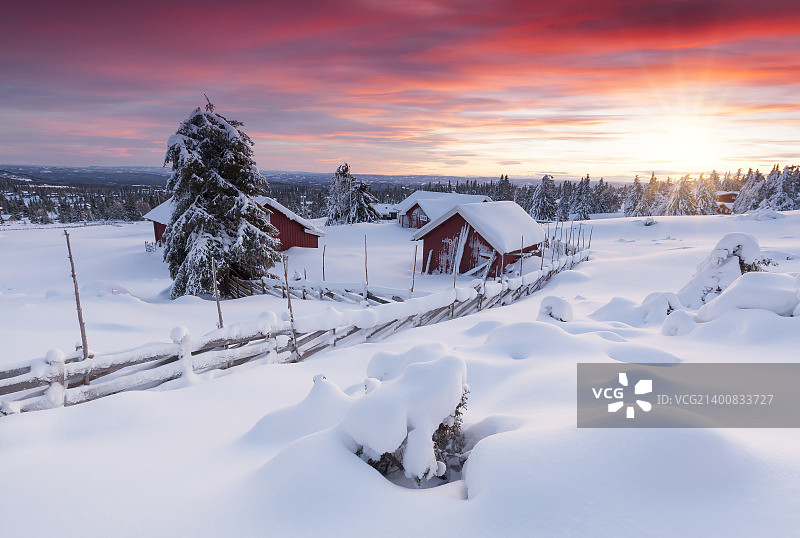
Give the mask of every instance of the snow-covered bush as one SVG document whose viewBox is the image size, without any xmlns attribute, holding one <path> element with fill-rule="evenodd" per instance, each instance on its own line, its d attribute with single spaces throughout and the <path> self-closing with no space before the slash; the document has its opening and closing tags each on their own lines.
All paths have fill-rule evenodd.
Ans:
<svg viewBox="0 0 800 538">
<path fill-rule="evenodd" d="M 692 331 L 697 325 L 694 314 L 684 310 L 675 310 L 668 315 L 663 324 L 661 331 L 663 335 L 671 336 L 684 335 Z"/>
<path fill-rule="evenodd" d="M 719 296 L 699 309 L 697 319 L 704 322 L 716 319 L 728 311 L 736 309 L 760 309 L 769 310 L 781 316 L 791 316 L 800 302 L 797 285 L 790 275 L 763 272 L 759 273 L 754 272 L 743 275 L 739 278 Z"/>
<path fill-rule="evenodd" d="M 417 484 L 435 477 L 444 477 L 449 469 L 458 473 L 465 459 L 463 455 L 464 439 L 461 431 L 462 417 L 469 389 L 466 383 L 466 366 L 463 359 L 450 355 L 430 361 L 409 364 L 395 377 L 364 385 L 369 391 L 354 404 L 340 425 L 344 438 L 351 441 L 351 449 L 383 474 L 388 475 L 401 471 Z"/>
<path fill-rule="evenodd" d="M 770 261 L 762 255 L 759 244 L 756 238 L 748 234 L 735 232 L 727 234 L 719 241 L 712 251 L 697 267 L 697 271 L 692 278 L 677 294 L 682 304 L 690 308 L 698 308 L 715 298 L 743 274 L 752 271 L 761 271 Z"/>
<path fill-rule="evenodd" d="M 542 300 L 539 311 L 538 316 L 540 318 L 550 317 L 562 322 L 568 322 L 573 320 L 573 313 L 571 305 L 563 298 L 552 296 L 547 296 Z"/>
</svg>

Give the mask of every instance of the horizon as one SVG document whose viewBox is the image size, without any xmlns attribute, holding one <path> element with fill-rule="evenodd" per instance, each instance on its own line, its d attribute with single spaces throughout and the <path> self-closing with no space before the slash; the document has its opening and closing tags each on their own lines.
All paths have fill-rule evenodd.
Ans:
<svg viewBox="0 0 800 538">
<path fill-rule="evenodd" d="M 633 177 L 698 175 L 702 171 L 770 170 L 775 164 L 799 164 L 795 145 L 800 136 L 800 80 L 797 75 L 800 39 L 794 32 L 800 15 L 789 0 L 613 1 L 600 6 L 581 0 L 571 0 L 555 6 L 543 2 L 459 3 L 428 1 L 395 6 L 356 0 L 305 6 L 305 10 L 271 2 L 140 3 L 135 6 L 111 6 L 86 0 L 70 5 L 19 3 L 9 6 L 0 46 L 0 162 L 61 162 L 18 166 L 85 167 L 157 167 L 163 162 L 167 140 L 193 108 L 205 105 L 205 92 L 223 116 L 245 122 L 243 129 L 254 141 L 255 161 L 263 171 L 332 174 L 338 164 L 349 161 L 356 175 L 399 175 L 538 179 L 548 173 L 561 180 L 586 176 L 614 182 L 632 182 Z"/>
</svg>

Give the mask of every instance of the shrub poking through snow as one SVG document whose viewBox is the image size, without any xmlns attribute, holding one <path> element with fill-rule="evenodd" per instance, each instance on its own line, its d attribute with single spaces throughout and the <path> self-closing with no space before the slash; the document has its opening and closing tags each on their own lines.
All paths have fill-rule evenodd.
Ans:
<svg viewBox="0 0 800 538">
<path fill-rule="evenodd" d="M 341 424 L 343 435 L 352 440 L 351 448 L 354 452 L 384 475 L 389 476 L 401 472 L 417 485 L 434 477 L 448 479 L 448 471 L 459 472 L 465 458 L 462 453 L 465 443 L 461 427 L 469 389 L 466 383 L 466 366 L 462 358 L 452 356 L 445 356 L 434 360 L 409 364 L 396 377 L 365 385 L 370 390 L 354 404 Z"/>
<path fill-rule="evenodd" d="M 757 239 L 751 235 L 743 233 L 728 233 L 720 240 L 707 258 L 698 265 L 698 270 L 691 280 L 680 291 L 678 295 L 682 303 L 689 308 L 699 308 L 704 304 L 714 299 L 743 274 L 754 271 L 762 271 L 772 261 L 762 255 Z"/>
<path fill-rule="evenodd" d="M 739 309 L 761 309 L 771 311 L 781 316 L 792 316 L 799 304 L 798 290 L 793 278 L 789 275 L 772 273 L 752 273 L 743 275 L 737 280 L 717 298 L 700 308 L 697 314 L 698 321 L 704 322 L 713 320 L 732 310 Z"/>
<path fill-rule="evenodd" d="M 539 319 L 549 317 L 562 322 L 569 322 L 573 320 L 573 313 L 571 305 L 563 298 L 552 296 L 547 296 L 542 300 L 538 315 Z"/>
</svg>

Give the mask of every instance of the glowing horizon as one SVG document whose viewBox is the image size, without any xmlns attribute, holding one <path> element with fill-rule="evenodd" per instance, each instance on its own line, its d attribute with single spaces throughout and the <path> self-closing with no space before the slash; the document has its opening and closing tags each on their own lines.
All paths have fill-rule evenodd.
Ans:
<svg viewBox="0 0 800 538">
<path fill-rule="evenodd" d="M 30 2 L 10 4 L 0 34 L 0 163 L 79 166 L 160 166 L 167 139 L 194 107 L 203 105 L 206 92 L 224 116 L 244 121 L 260 169 L 333 172 L 339 163 L 349 161 L 355 173 L 535 177 L 548 173 L 563 176 L 624 177 L 694 173 L 800 164 L 796 141 L 800 139 L 800 40 L 795 31 L 800 15 L 792 1 L 664 0 L 655 2 L 566 0 L 560 3 L 415 1 L 399 6 L 365 0 L 304 3 L 303 9 L 276 2 L 173 2 L 167 6 L 149 1 L 115 7 L 91 1 L 55 6 Z"/>
</svg>

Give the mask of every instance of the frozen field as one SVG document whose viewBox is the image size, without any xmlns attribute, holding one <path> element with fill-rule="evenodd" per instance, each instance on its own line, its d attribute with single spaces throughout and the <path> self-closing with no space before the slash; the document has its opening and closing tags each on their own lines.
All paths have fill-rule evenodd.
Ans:
<svg viewBox="0 0 800 538">
<path fill-rule="evenodd" d="M 757 237 L 763 253 L 774 261 L 768 271 L 796 276 L 800 270 L 800 211 L 776 219 L 757 220 L 752 216 L 657 217 L 656 225 L 644 227 L 642 218 L 593 219 L 592 259 L 553 278 L 545 289 L 518 303 L 432 326 L 404 331 L 384 341 L 325 353 L 294 365 L 259 365 L 182 389 L 121 394 L 78 406 L 0 418 L 0 533 L 5 536 L 60 534 L 71 536 L 393 535 L 480 536 L 551 535 L 647 535 L 790 536 L 800 527 L 800 431 L 788 429 L 577 429 L 575 375 L 577 362 L 783 362 L 800 360 L 800 318 L 760 309 L 732 309 L 677 336 L 664 335 L 664 318 L 648 317 L 639 306 L 652 292 L 679 292 L 725 233 L 744 232 Z M 339 425 L 361 395 L 369 364 L 377 356 L 379 361 L 402 363 L 453 357 L 464 362 L 470 391 L 464 427 L 471 452 L 462 479 L 439 487 L 412 490 L 390 483 L 348 450 Z M 145 253 L 143 242 L 152 238 L 150 223 L 74 228 L 71 234 L 91 349 L 114 351 L 152 341 L 168 341 L 170 328 L 180 324 L 201 335 L 216 327 L 215 303 L 197 298 L 167 300 L 168 272 L 158 253 Z M 0 365 L 41 357 L 51 347 L 70 349 L 79 339 L 62 229 L 13 230 L 0 227 Z M 363 235 L 368 234 L 370 284 L 408 288 L 413 254 L 412 232 L 390 224 L 327 228 L 326 276 L 330 280 L 359 282 L 363 277 Z M 226 324 L 250 319 L 267 310 L 282 312 L 286 305 L 278 298 L 253 297 L 223 303 Z M 320 277 L 321 249 L 289 251 L 291 271 L 305 269 L 312 280 Z M 566 324 L 538 316 L 543 297 L 564 297 L 575 314 Z M 417 276 L 417 289 L 434 290 L 452 283 L 449 276 Z M 333 304 L 296 301 L 296 316 L 309 315 Z"/>
</svg>

